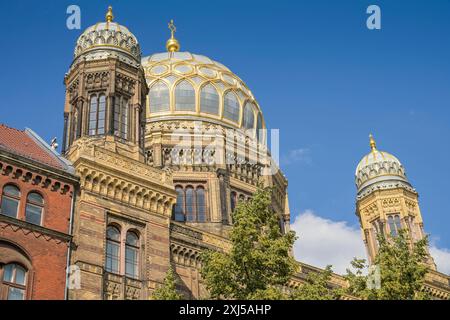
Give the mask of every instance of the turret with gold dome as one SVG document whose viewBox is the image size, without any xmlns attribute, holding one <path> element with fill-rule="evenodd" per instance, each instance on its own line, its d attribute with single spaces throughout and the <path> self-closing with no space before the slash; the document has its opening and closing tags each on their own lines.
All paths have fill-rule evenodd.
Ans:
<svg viewBox="0 0 450 320">
<path fill-rule="evenodd" d="M 375 140 L 372 134 L 369 136 L 371 151 L 365 156 L 364 156 L 357 166 L 355 174 L 355 181 L 358 192 L 358 197 L 362 196 L 376 189 L 387 189 L 401 186 L 408 189 L 413 192 L 414 191 L 407 179 L 404 168 L 400 161 L 393 155 L 387 152 L 378 150 Z"/>
<path fill-rule="evenodd" d="M 397 158 L 391 154 L 377 149 L 377 145 L 371 133 L 370 138 L 371 151 L 359 162 L 355 174 L 355 180 L 357 189 L 356 206 L 356 213 L 360 221 L 363 239 L 367 249 L 369 260 L 372 264 L 376 256 L 378 249 L 378 235 L 395 237 L 401 229 L 407 229 L 411 240 L 418 241 L 425 236 L 422 217 L 419 205 L 418 194 L 408 180 L 403 166 Z M 428 263 L 432 269 L 436 268 L 430 255 Z"/>
<path fill-rule="evenodd" d="M 126 27 L 115 22 L 111 5 L 106 14 L 104 22 L 99 22 L 85 30 L 78 39 L 75 48 L 74 59 L 65 78 L 66 89 L 65 128 L 63 152 L 68 152 L 68 156 L 75 150 L 71 146 L 77 146 L 79 142 L 88 141 L 117 150 L 123 154 L 138 159 L 144 159 L 143 138 L 145 122 L 145 103 L 148 90 L 141 62 L 141 51 L 137 38 Z"/>
</svg>

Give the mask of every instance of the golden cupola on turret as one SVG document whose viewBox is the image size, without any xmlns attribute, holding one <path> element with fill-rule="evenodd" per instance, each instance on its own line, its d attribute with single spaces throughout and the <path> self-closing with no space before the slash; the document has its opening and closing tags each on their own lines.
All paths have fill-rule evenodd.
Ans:
<svg viewBox="0 0 450 320">
<path fill-rule="evenodd" d="M 386 189 L 400 186 L 414 191 L 407 179 L 404 167 L 398 159 L 393 155 L 387 152 L 378 150 L 376 142 L 373 135 L 369 135 L 371 151 L 365 156 L 364 156 L 357 166 L 355 174 L 355 181 L 358 193 L 358 197 L 373 190 L 376 189 Z"/>
<path fill-rule="evenodd" d="M 141 51 L 138 40 L 128 28 L 116 22 L 112 8 L 109 7 L 105 16 L 105 21 L 99 22 L 89 27 L 81 34 L 76 43 L 73 61 L 65 78 L 66 90 L 66 97 L 63 152 L 75 153 L 72 146 L 78 146 L 77 141 L 93 143 L 111 150 L 117 150 L 127 156 L 137 159 L 143 159 L 143 136 L 145 128 L 145 101 L 148 90 L 141 62 Z"/>
<path fill-rule="evenodd" d="M 360 221 L 363 239 L 367 249 L 369 260 L 373 263 L 378 249 L 378 236 L 385 236 L 396 237 L 401 229 L 407 229 L 412 242 L 422 239 L 425 235 L 423 227 L 423 222 L 418 199 L 419 195 L 407 179 L 405 170 L 398 158 L 387 152 L 378 150 L 375 138 L 369 135 L 370 152 L 362 158 L 356 169 L 355 176 L 355 181 L 357 189 L 356 206 L 356 213 Z M 435 269 L 434 262 L 430 256 L 429 261 L 430 266 Z"/>
<path fill-rule="evenodd" d="M 126 27 L 114 21 L 114 16 L 111 5 L 108 9 L 104 22 L 100 22 L 86 29 L 78 39 L 76 45 L 74 55 L 75 59 L 83 55 L 83 59 L 90 60 L 103 57 L 106 55 L 111 55 L 119 57 L 125 61 L 134 60 L 134 62 L 140 62 L 141 56 L 141 51 L 139 43 L 134 34 Z"/>
</svg>

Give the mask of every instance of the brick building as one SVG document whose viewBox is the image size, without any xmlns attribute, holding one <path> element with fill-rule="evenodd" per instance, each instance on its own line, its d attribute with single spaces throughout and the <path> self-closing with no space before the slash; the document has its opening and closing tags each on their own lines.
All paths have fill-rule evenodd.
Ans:
<svg viewBox="0 0 450 320">
<path fill-rule="evenodd" d="M 77 182 L 72 166 L 60 156 L 36 134 L 28 129 L 22 131 L 0 125 L 0 299 L 20 300 L 27 299 L 64 299 L 66 291 L 66 269 L 71 238 L 70 232 L 72 207 L 74 191 Z"/>
</svg>

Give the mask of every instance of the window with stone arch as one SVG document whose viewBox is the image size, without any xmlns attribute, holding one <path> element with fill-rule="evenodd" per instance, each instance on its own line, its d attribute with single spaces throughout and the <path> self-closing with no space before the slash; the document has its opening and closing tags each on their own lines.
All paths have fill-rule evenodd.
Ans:
<svg viewBox="0 0 450 320">
<path fill-rule="evenodd" d="M 128 231 L 126 236 L 125 251 L 125 274 L 126 276 L 134 279 L 138 279 L 139 277 L 139 236 L 137 232 L 133 231 Z"/>
<path fill-rule="evenodd" d="M 94 94 L 90 96 L 89 111 L 89 119 L 88 132 L 89 136 L 102 135 L 105 133 L 106 111 L 106 96 L 103 94 L 98 95 Z"/>
<path fill-rule="evenodd" d="M 220 99 L 219 95 L 216 89 L 213 85 L 209 84 L 208 84 L 201 89 L 200 100 L 200 108 L 201 112 L 210 114 L 215 115 L 219 115 L 219 111 Z"/>
<path fill-rule="evenodd" d="M 195 107 L 195 92 L 194 88 L 190 82 L 184 80 L 176 85 L 175 90 L 175 111 L 184 111 L 195 112 L 196 108 Z"/>
<path fill-rule="evenodd" d="M 0 213 L 7 216 L 14 218 L 18 218 L 18 213 L 21 195 L 20 189 L 14 185 L 8 184 L 3 187 L 2 196 L 0 206 Z"/>
<path fill-rule="evenodd" d="M 236 192 L 232 191 L 230 195 L 231 207 L 231 212 L 235 212 L 234 211 L 237 205 L 238 200 L 238 196 Z"/>
<path fill-rule="evenodd" d="M 118 274 L 120 273 L 120 259 L 121 235 L 120 230 L 116 225 L 111 225 L 107 227 L 106 234 L 106 263 L 105 268 L 107 272 Z"/>
<path fill-rule="evenodd" d="M 388 223 L 390 231 L 390 235 L 393 237 L 396 237 L 399 233 L 402 227 L 401 225 L 400 216 L 397 214 L 393 214 L 395 215 L 389 215 L 388 218 Z"/>
<path fill-rule="evenodd" d="M 173 211 L 173 220 L 181 222 L 188 222 L 203 223 L 209 221 L 208 212 L 207 193 L 205 188 L 203 184 L 190 184 L 176 185 L 177 198 L 177 202 L 174 206 Z"/>
<path fill-rule="evenodd" d="M 21 265 L 17 263 L 10 263 L 5 265 L 0 268 L 0 272 L 2 275 L 0 286 L 4 288 L 3 290 L 0 290 L 5 292 L 3 298 L 7 300 L 26 300 L 27 278 L 27 269 Z"/>
<path fill-rule="evenodd" d="M 156 113 L 165 112 L 170 110 L 170 98 L 169 89 L 167 85 L 162 81 L 158 81 L 150 88 L 149 95 L 149 99 L 150 113 Z"/>
<path fill-rule="evenodd" d="M 26 300 L 32 291 L 32 283 L 29 278 L 29 274 L 33 269 L 33 267 L 30 259 L 26 252 L 16 244 L 12 242 L 4 240 L 0 240 L 0 300 Z"/>
<path fill-rule="evenodd" d="M 206 222 L 207 217 L 206 216 L 206 206 L 205 189 L 201 186 L 200 186 L 196 188 L 196 202 L 197 222 Z"/>
<path fill-rule="evenodd" d="M 25 217 L 26 221 L 36 225 L 42 225 L 43 221 L 44 207 L 44 200 L 42 196 L 38 193 L 36 192 L 30 192 L 27 197 L 27 201 L 25 213 Z"/>
<path fill-rule="evenodd" d="M 182 186 L 177 186 L 176 188 L 177 196 L 177 200 L 175 205 L 174 206 L 174 219 L 175 221 L 184 222 L 185 220 L 184 201 L 184 190 Z"/>
<path fill-rule="evenodd" d="M 129 123 L 130 115 L 129 98 L 122 96 L 116 96 L 114 100 L 114 135 L 123 139 L 128 139 L 129 133 Z"/>
<path fill-rule="evenodd" d="M 194 189 L 192 186 L 188 186 L 185 191 L 185 195 L 186 201 L 185 199 L 186 213 L 186 221 L 190 222 L 194 222 L 195 220 L 195 200 Z"/>
<path fill-rule="evenodd" d="M 79 110 L 77 107 L 74 107 L 72 122 L 72 126 L 71 131 L 72 133 L 71 138 L 72 136 L 72 141 L 74 141 L 80 137 L 80 122 L 79 117 L 80 119 Z"/>
<path fill-rule="evenodd" d="M 232 121 L 236 123 L 239 123 L 240 117 L 240 104 L 236 95 L 233 91 L 230 91 L 224 95 L 224 108 L 223 117 L 228 120 Z"/>
</svg>

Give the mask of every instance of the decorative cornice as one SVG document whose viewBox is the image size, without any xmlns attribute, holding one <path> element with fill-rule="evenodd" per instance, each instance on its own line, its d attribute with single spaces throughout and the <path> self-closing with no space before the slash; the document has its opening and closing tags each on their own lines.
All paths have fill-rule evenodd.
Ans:
<svg viewBox="0 0 450 320">
<path fill-rule="evenodd" d="M 32 224 L 28 222 L 10 217 L 0 214 L 0 228 L 3 229 L 9 228 L 15 232 L 21 230 L 25 236 L 31 233 L 37 238 L 43 238 L 47 241 L 54 240 L 57 244 L 63 243 L 67 243 L 71 241 L 72 237 L 68 234 L 40 226 Z"/>
<path fill-rule="evenodd" d="M 82 191 L 83 190 L 101 195 L 131 206 L 168 216 L 172 214 L 172 207 L 176 200 L 176 194 L 173 187 L 172 179 L 169 172 L 153 168 L 147 165 L 101 148 L 94 145 L 85 145 L 80 148 L 77 160 L 75 162 L 75 166 L 80 177 Z"/>
</svg>

